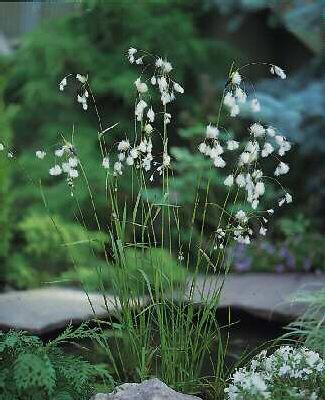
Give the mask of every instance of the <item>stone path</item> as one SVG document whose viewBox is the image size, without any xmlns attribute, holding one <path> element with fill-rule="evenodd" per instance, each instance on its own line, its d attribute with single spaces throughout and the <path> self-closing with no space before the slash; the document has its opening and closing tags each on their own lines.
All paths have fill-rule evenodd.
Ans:
<svg viewBox="0 0 325 400">
<path fill-rule="evenodd" d="M 38 334 L 44 334 L 56 329 L 63 328 L 70 322 L 77 323 L 91 319 L 95 316 L 102 318 L 106 316 L 107 312 L 102 294 L 91 294 L 90 298 L 93 308 L 92 309 L 84 292 L 76 289 L 51 287 L 25 291 L 16 291 L 0 294 L 0 329 L 6 329 L 13 328 L 26 330 Z M 291 321 L 303 313 L 304 307 L 289 300 L 298 290 L 315 290 L 325 287 L 325 275 L 318 276 L 309 274 L 250 274 L 232 275 L 228 276 L 223 287 L 220 303 L 220 307 L 231 307 L 243 310 L 255 316 L 270 320 Z M 194 293 L 194 301 L 198 303 L 204 302 L 214 289 L 221 281 L 212 275 L 205 284 L 202 277 L 198 279 Z M 107 306 L 109 312 L 113 312 L 116 305 L 112 296 L 107 296 Z"/>
</svg>

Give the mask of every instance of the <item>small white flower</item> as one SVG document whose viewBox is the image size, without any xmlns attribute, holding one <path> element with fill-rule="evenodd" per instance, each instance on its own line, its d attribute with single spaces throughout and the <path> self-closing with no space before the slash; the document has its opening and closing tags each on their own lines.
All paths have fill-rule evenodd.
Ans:
<svg viewBox="0 0 325 400">
<path fill-rule="evenodd" d="M 165 73 L 169 73 L 173 68 L 170 62 L 166 61 L 164 61 L 163 66 L 163 70 Z"/>
<path fill-rule="evenodd" d="M 260 181 L 256 183 L 255 188 L 255 196 L 258 197 L 262 196 L 265 192 L 265 186 L 263 182 Z"/>
<path fill-rule="evenodd" d="M 282 162 L 281 161 L 275 170 L 274 175 L 277 176 L 283 175 L 288 173 L 289 169 L 289 167 L 286 163 Z"/>
<path fill-rule="evenodd" d="M 141 81 L 139 77 L 134 83 L 139 93 L 146 93 L 148 91 L 148 87 L 146 83 L 142 82 Z"/>
<path fill-rule="evenodd" d="M 271 126 L 269 126 L 266 130 L 267 134 L 271 137 L 274 137 L 276 133 L 275 129 Z"/>
<path fill-rule="evenodd" d="M 239 142 L 234 140 L 228 140 L 227 143 L 227 149 L 231 151 L 235 150 L 239 148 Z"/>
<path fill-rule="evenodd" d="M 260 235 L 265 236 L 267 232 L 267 228 L 266 228 L 262 226 L 261 226 L 259 231 Z"/>
<path fill-rule="evenodd" d="M 278 151 L 279 156 L 284 156 L 286 152 L 290 151 L 291 147 L 291 143 L 287 141 L 285 141 L 281 143 Z"/>
<path fill-rule="evenodd" d="M 61 169 L 60 165 L 55 165 L 54 167 L 50 168 L 49 173 L 50 175 L 54 176 L 58 176 L 62 174 L 62 167 Z"/>
<path fill-rule="evenodd" d="M 144 131 L 146 134 L 150 134 L 153 130 L 153 128 L 151 124 L 146 124 L 144 127 Z"/>
<path fill-rule="evenodd" d="M 147 113 L 147 116 L 150 122 L 153 123 L 155 118 L 155 114 L 151 106 Z"/>
<path fill-rule="evenodd" d="M 157 80 L 160 92 L 162 93 L 166 91 L 167 91 L 168 87 L 168 83 L 166 78 L 163 75 L 161 78 L 160 76 Z"/>
<path fill-rule="evenodd" d="M 219 143 L 215 143 L 213 149 L 212 147 L 209 153 L 209 156 L 213 159 L 219 156 L 224 153 L 224 151 L 222 147 Z"/>
<path fill-rule="evenodd" d="M 135 53 L 137 53 L 137 49 L 136 48 L 132 48 L 132 47 L 128 49 L 128 55 L 130 56 L 134 56 Z"/>
<path fill-rule="evenodd" d="M 231 117 L 235 117 L 240 113 L 240 109 L 238 105 L 236 104 L 232 107 L 231 107 L 230 111 L 230 115 Z"/>
<path fill-rule="evenodd" d="M 139 57 L 141 58 L 136 59 L 136 61 L 135 61 L 137 65 L 139 65 L 143 64 L 143 57 Z"/>
<path fill-rule="evenodd" d="M 134 165 L 134 158 L 130 156 L 129 155 L 126 159 L 126 161 L 127 165 L 131 166 Z"/>
<path fill-rule="evenodd" d="M 263 137 L 265 133 L 265 129 L 262 125 L 258 123 L 255 123 L 250 126 L 249 130 L 252 135 L 257 138 L 258 137 Z"/>
<path fill-rule="evenodd" d="M 135 60 L 135 57 L 134 56 L 137 51 L 136 49 L 132 48 L 131 47 L 128 51 L 128 58 L 130 63 L 133 64 Z"/>
<path fill-rule="evenodd" d="M 255 98 L 251 100 L 250 105 L 252 111 L 254 112 L 258 112 L 262 109 L 261 108 L 259 101 Z"/>
<path fill-rule="evenodd" d="M 246 180 L 244 175 L 243 174 L 239 174 L 236 178 L 236 183 L 238 186 L 242 188 L 245 187 L 246 183 Z"/>
<path fill-rule="evenodd" d="M 223 101 L 226 106 L 230 108 L 232 108 L 236 103 L 235 99 L 231 92 L 227 92 L 225 96 L 224 95 L 224 99 Z"/>
<path fill-rule="evenodd" d="M 64 148 L 62 148 L 55 150 L 55 151 L 54 153 L 56 157 L 62 157 L 64 154 L 64 150 L 65 152 Z"/>
<path fill-rule="evenodd" d="M 252 177 L 256 180 L 261 179 L 263 176 L 263 171 L 258 169 L 254 171 L 253 170 Z"/>
<path fill-rule="evenodd" d="M 215 157 L 214 160 L 214 166 L 218 168 L 224 168 L 226 164 L 226 162 L 219 156 L 217 157 Z"/>
<path fill-rule="evenodd" d="M 79 162 L 79 161 L 76 157 L 73 157 L 69 158 L 68 162 L 70 167 L 73 168 L 77 167 L 77 166 Z"/>
<path fill-rule="evenodd" d="M 165 124 L 169 124 L 171 120 L 171 114 L 169 113 L 165 113 L 164 116 L 164 122 Z"/>
<path fill-rule="evenodd" d="M 161 101 L 163 105 L 165 105 L 172 101 L 172 98 L 170 94 L 166 91 L 164 91 L 163 93 L 162 91 L 161 97 Z"/>
<path fill-rule="evenodd" d="M 216 139 L 218 137 L 219 133 L 219 129 L 216 127 L 210 124 L 206 127 L 206 137 L 209 139 Z"/>
<path fill-rule="evenodd" d="M 135 110 L 135 114 L 137 118 L 138 121 L 142 121 L 144 109 L 147 107 L 147 103 L 144 100 L 140 100 L 137 104 Z"/>
<path fill-rule="evenodd" d="M 122 163 L 120 162 L 115 162 L 114 165 L 114 174 L 117 175 L 122 175 Z"/>
<path fill-rule="evenodd" d="M 143 153 L 145 153 L 147 150 L 147 144 L 146 140 L 142 141 L 141 141 L 138 147 L 139 151 Z"/>
<path fill-rule="evenodd" d="M 124 152 L 128 150 L 130 147 L 130 145 L 129 140 L 121 140 L 123 141 L 119 142 L 118 147 L 118 151 Z"/>
<path fill-rule="evenodd" d="M 163 166 L 166 167 L 170 166 L 171 159 L 169 155 L 167 155 L 169 154 L 165 152 L 163 155 Z"/>
<path fill-rule="evenodd" d="M 274 214 L 274 210 L 273 209 L 269 209 L 268 208 L 267 213 L 270 215 Z"/>
<path fill-rule="evenodd" d="M 264 158 L 269 156 L 274 150 L 273 146 L 269 143 L 267 142 L 265 142 L 264 146 L 261 152 L 261 156 Z"/>
<path fill-rule="evenodd" d="M 3 143 L 0 143 L 0 151 L 4 151 L 5 147 Z"/>
<path fill-rule="evenodd" d="M 284 70 L 279 67 L 275 65 L 272 65 L 270 69 L 270 71 L 274 76 L 274 74 L 278 76 L 282 79 L 286 79 L 286 75 L 284 71 Z"/>
<path fill-rule="evenodd" d="M 236 87 L 235 94 L 235 98 L 237 98 L 237 100 L 241 103 L 245 103 L 247 98 L 247 96 L 245 92 L 240 87 Z"/>
<path fill-rule="evenodd" d="M 156 77 L 154 76 L 152 76 L 150 81 L 152 85 L 156 85 L 157 81 Z"/>
<path fill-rule="evenodd" d="M 285 200 L 287 204 L 292 203 L 292 196 L 288 193 L 286 193 L 285 196 Z"/>
<path fill-rule="evenodd" d="M 179 93 L 183 94 L 184 92 L 184 90 L 182 86 L 175 82 L 174 85 L 174 90 Z"/>
<path fill-rule="evenodd" d="M 240 164 L 246 164 L 250 163 L 251 159 L 251 155 L 250 153 L 245 151 L 246 152 L 243 152 L 240 156 Z"/>
<path fill-rule="evenodd" d="M 242 210 L 240 210 L 235 214 L 235 218 L 242 223 L 246 223 L 248 220 L 246 213 Z"/>
<path fill-rule="evenodd" d="M 241 82 L 242 78 L 238 71 L 236 71 L 232 74 L 231 79 L 232 84 L 237 85 L 239 85 Z"/>
<path fill-rule="evenodd" d="M 102 166 L 106 169 L 109 169 L 110 168 L 110 164 L 109 157 L 104 157 L 102 162 Z"/>
<path fill-rule="evenodd" d="M 159 57 L 156 61 L 155 63 L 156 67 L 161 68 L 163 66 L 164 60 L 163 62 L 162 58 Z"/>
<path fill-rule="evenodd" d="M 78 171 L 76 169 L 70 168 L 68 172 L 69 177 L 73 179 L 77 178 L 79 175 Z"/>
<path fill-rule="evenodd" d="M 131 149 L 130 154 L 130 156 L 134 159 L 138 158 L 139 154 L 138 150 L 136 148 L 132 148 L 134 149 Z"/>
<path fill-rule="evenodd" d="M 284 143 L 285 139 L 282 135 L 276 135 L 274 138 L 275 142 L 280 146 Z"/>
<path fill-rule="evenodd" d="M 200 153 L 205 154 L 206 154 L 207 147 L 206 143 L 203 142 L 199 144 L 198 149 Z"/>
<path fill-rule="evenodd" d="M 76 77 L 77 81 L 78 80 L 83 84 L 87 81 L 87 77 L 80 74 L 77 74 Z"/>
<path fill-rule="evenodd" d="M 118 160 L 121 162 L 125 160 L 125 153 L 118 153 Z"/>
<path fill-rule="evenodd" d="M 45 155 L 46 157 L 46 152 L 41 150 L 39 150 L 35 152 L 36 157 L 40 159 L 44 159 Z"/>
<path fill-rule="evenodd" d="M 63 91 L 65 87 L 67 84 L 67 78 L 65 78 L 67 77 L 63 78 L 59 84 L 59 90 L 62 91 Z"/>
<path fill-rule="evenodd" d="M 12 159 L 14 156 L 12 152 L 8 152 L 7 155 L 8 158 Z"/>
<path fill-rule="evenodd" d="M 233 175 L 229 175 L 224 181 L 224 185 L 229 187 L 233 185 L 234 181 L 234 179 Z"/>
</svg>

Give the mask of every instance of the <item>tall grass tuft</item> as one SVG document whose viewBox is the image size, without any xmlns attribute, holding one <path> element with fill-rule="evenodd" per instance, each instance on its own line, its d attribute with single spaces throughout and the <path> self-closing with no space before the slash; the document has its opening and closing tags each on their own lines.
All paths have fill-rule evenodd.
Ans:
<svg viewBox="0 0 325 400">
<path fill-rule="evenodd" d="M 64 92 L 67 86 L 73 86 L 77 101 L 85 112 L 92 107 L 98 123 L 98 167 L 103 169 L 103 187 L 91 181 L 86 159 L 82 157 L 83 150 L 79 145 L 78 131 L 74 128 L 69 138 L 64 134 L 60 134 L 60 144 L 54 151 L 54 160 L 49 169 L 50 178 L 65 181 L 75 209 L 76 220 L 87 230 L 85 212 L 93 217 L 92 228 L 106 235 L 106 239 L 98 239 L 107 269 L 94 265 L 94 272 L 101 278 L 99 286 L 107 311 L 112 340 L 106 341 L 106 349 L 111 368 L 117 381 L 132 380 L 140 381 L 154 375 L 176 389 L 193 393 L 208 391 L 214 399 L 222 394 L 225 378 L 225 358 L 227 346 L 227 336 L 223 339 L 222 330 L 216 318 L 222 287 L 230 268 L 229 258 L 225 257 L 227 246 L 234 241 L 248 245 L 257 236 L 265 236 L 270 219 L 279 207 L 292 202 L 292 197 L 278 180 L 289 171 L 289 166 L 282 160 L 292 145 L 275 128 L 256 121 L 249 126 L 246 132 L 237 137 L 220 123 L 224 106 L 231 119 L 248 110 L 258 114 L 261 106 L 253 91 L 247 92 L 242 75 L 249 64 L 239 68 L 231 67 L 216 114 L 209 122 L 198 146 L 198 156 L 208 160 L 208 181 L 201 179 L 201 175 L 193 182 L 196 194 L 189 219 L 183 211 L 179 193 L 170 189 L 176 174 L 170 148 L 170 139 L 173 133 L 172 103 L 185 92 L 174 76 L 174 67 L 165 59 L 130 47 L 128 51 L 128 62 L 141 69 L 140 77 L 134 81 L 135 97 L 132 133 L 121 132 L 121 140 L 117 143 L 110 142 L 110 132 L 119 128 L 118 123 L 105 127 L 88 76 L 70 73 L 59 82 L 59 90 Z M 216 174 L 220 177 L 220 186 L 225 194 L 220 203 L 215 201 L 211 181 Z M 107 212 L 104 216 L 98 212 L 96 194 L 99 190 L 105 192 Z M 89 207 L 84 211 L 80 206 L 78 186 L 85 186 L 89 196 Z M 277 187 L 278 198 L 274 204 L 264 199 L 267 183 Z M 282 69 L 271 64 L 262 64 L 281 80 L 286 77 Z M 112 269 L 110 285 L 114 294 L 113 303 L 108 296 L 104 275 Z M 46 196 L 46 187 L 41 183 L 44 204 L 59 233 L 60 229 L 51 215 L 51 208 Z M 36 149 L 37 163 L 53 157 L 44 149 Z M 77 262 L 70 248 L 81 243 L 66 243 L 61 243 L 70 251 L 71 262 L 78 268 Z M 174 259 L 174 270 L 167 273 L 163 267 L 168 259 Z M 219 275 L 219 284 L 211 288 L 209 277 L 211 273 Z M 17 155 L 3 144 L 3 149 L 11 160 Z M 217 230 L 211 229 L 209 220 L 212 216 L 217 222 Z M 265 163 L 272 168 L 272 176 L 268 177 L 264 168 Z M 90 255 L 94 252 L 91 236 L 88 240 Z M 130 268 L 130 251 L 136 267 Z M 209 364 L 211 373 L 203 372 Z"/>
</svg>

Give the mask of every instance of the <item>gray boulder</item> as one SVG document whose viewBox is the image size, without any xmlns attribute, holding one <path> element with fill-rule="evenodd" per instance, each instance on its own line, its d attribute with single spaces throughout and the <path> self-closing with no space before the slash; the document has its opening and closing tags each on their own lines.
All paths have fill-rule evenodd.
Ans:
<svg viewBox="0 0 325 400">
<path fill-rule="evenodd" d="M 141 383 L 127 383 L 123 384 L 115 389 L 113 393 L 107 394 L 103 394 L 99 393 L 92 397 L 91 400 L 202 400 L 195 396 L 188 395 L 177 392 L 169 387 L 158 379 L 154 377 L 153 379 L 147 380 Z"/>
</svg>

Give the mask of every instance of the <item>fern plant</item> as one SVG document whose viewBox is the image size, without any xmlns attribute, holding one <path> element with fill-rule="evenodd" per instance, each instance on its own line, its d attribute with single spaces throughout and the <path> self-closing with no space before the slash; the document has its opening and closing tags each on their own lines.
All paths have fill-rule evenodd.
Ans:
<svg viewBox="0 0 325 400">
<path fill-rule="evenodd" d="M 112 379 L 107 370 L 102 366 L 92 364 L 80 356 L 66 355 L 60 348 L 60 344 L 73 339 L 91 339 L 100 342 L 103 336 L 95 329 L 91 330 L 84 324 L 75 330 L 70 327 L 54 341 L 45 344 L 37 337 L 22 331 L 11 331 L 7 333 L 0 332 L 0 400 L 77 400 L 89 399 L 94 392 L 96 383 L 103 383 L 107 387 L 112 386 Z"/>
</svg>

